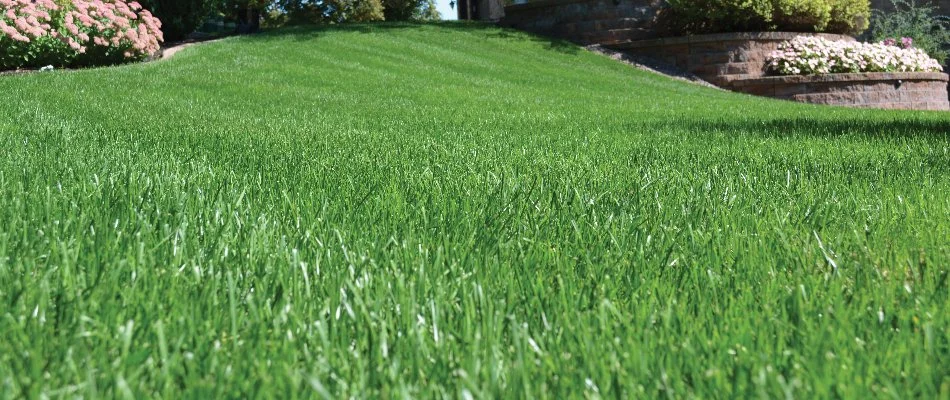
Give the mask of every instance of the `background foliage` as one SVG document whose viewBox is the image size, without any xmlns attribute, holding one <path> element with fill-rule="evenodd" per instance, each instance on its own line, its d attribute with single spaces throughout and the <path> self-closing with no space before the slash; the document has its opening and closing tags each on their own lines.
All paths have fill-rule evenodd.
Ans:
<svg viewBox="0 0 950 400">
<path fill-rule="evenodd" d="M 272 27 L 306 24 L 387 21 L 432 20 L 437 20 L 441 18 L 432 0 L 277 0 L 267 6 L 267 11 L 265 17 L 265 25 Z"/>
<path fill-rule="evenodd" d="M 151 10 L 154 15 L 162 21 L 166 42 L 176 42 L 184 39 L 198 28 L 212 13 L 221 9 L 224 0 L 141 0 L 142 5 Z"/>
<path fill-rule="evenodd" d="M 950 58 L 950 17 L 938 15 L 936 7 L 916 3 L 915 1 L 892 0 L 893 10 L 883 11 L 875 10 L 867 36 L 870 40 L 879 41 L 890 38 L 911 37 L 914 42 L 914 46 L 923 50 L 936 59 L 947 65 L 948 58 Z"/>
<path fill-rule="evenodd" d="M 691 34 L 750 31 L 781 31 L 842 33 L 853 34 L 863 32 L 867 27 L 870 14 L 870 4 L 868 0 L 669 0 L 662 17 L 672 30 L 681 34 Z"/>
</svg>

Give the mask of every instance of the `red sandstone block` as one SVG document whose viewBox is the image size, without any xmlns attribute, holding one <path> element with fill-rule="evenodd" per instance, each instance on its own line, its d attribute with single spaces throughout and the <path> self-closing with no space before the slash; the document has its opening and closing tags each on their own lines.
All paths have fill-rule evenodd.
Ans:
<svg viewBox="0 0 950 400">
<path fill-rule="evenodd" d="M 689 46 L 689 50 L 691 54 L 697 54 L 718 53 L 729 52 L 731 49 L 727 43 L 722 43 L 710 42 L 708 43 L 697 43 L 699 44 L 691 43 Z"/>
<path fill-rule="evenodd" d="M 904 88 L 911 90 L 925 90 L 929 89 L 934 86 L 934 82 L 922 81 L 902 81 L 900 85 Z"/>
<path fill-rule="evenodd" d="M 726 65 L 726 74 L 732 75 L 741 74 L 751 74 L 757 72 L 762 72 L 761 68 L 754 67 L 746 63 L 730 63 Z"/>
<path fill-rule="evenodd" d="M 729 53 L 725 53 L 713 52 L 714 53 L 695 54 L 691 54 L 688 56 L 691 63 L 700 64 L 706 64 L 729 63 L 733 61 L 733 57 Z"/>
<path fill-rule="evenodd" d="M 769 85 L 760 84 L 758 85 L 749 85 L 737 88 L 737 92 L 738 91 L 749 94 L 761 96 L 773 97 L 777 96 L 773 86 Z"/>
<path fill-rule="evenodd" d="M 843 82 L 826 82 L 816 83 L 809 86 L 813 90 L 831 93 L 837 93 L 866 92 L 872 89 L 861 82 L 849 81 Z"/>
<path fill-rule="evenodd" d="M 773 86 L 775 87 L 774 92 L 776 96 L 785 97 L 790 97 L 795 95 L 804 94 L 807 88 L 806 85 L 800 84 L 777 84 Z"/>
<path fill-rule="evenodd" d="M 880 92 L 874 91 L 869 91 L 865 93 L 865 99 L 866 103 L 871 104 L 877 104 L 885 102 L 886 98 Z"/>
<path fill-rule="evenodd" d="M 707 81 L 711 81 L 713 79 L 718 79 L 722 78 L 724 71 L 720 71 L 719 68 L 713 65 L 690 65 L 689 72 L 694 74 L 702 78 Z"/>
<path fill-rule="evenodd" d="M 729 62 L 761 62 L 764 64 L 765 59 L 767 58 L 767 54 L 757 54 L 756 52 L 744 51 L 738 51 L 729 53 L 730 58 Z"/>
<path fill-rule="evenodd" d="M 689 48 L 688 44 L 678 44 L 676 45 L 670 45 L 662 46 L 658 47 L 658 50 L 665 53 L 681 54 L 685 55 L 689 55 Z"/>
<path fill-rule="evenodd" d="M 855 101 L 853 94 L 843 93 L 817 93 L 811 94 L 805 93 L 807 94 L 793 95 L 794 99 L 806 102 L 820 104 L 858 104 L 860 103 Z"/>
</svg>

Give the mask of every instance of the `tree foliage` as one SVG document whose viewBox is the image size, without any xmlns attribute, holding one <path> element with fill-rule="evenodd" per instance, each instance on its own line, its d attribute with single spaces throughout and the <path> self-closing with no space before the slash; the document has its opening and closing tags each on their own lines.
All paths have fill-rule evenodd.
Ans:
<svg viewBox="0 0 950 400">
<path fill-rule="evenodd" d="M 221 6 L 221 0 L 142 0 L 141 4 L 152 12 L 162 23 L 162 29 L 166 42 L 173 42 L 182 40 L 195 31 L 211 14 Z"/>
</svg>

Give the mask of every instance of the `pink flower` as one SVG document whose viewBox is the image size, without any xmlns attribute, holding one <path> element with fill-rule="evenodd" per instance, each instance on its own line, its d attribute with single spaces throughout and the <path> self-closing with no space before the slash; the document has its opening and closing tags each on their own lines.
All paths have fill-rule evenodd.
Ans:
<svg viewBox="0 0 950 400">
<path fill-rule="evenodd" d="M 9 38 L 16 42 L 30 43 L 37 39 L 46 37 L 60 41 L 75 54 L 84 54 L 91 47 L 104 50 L 105 54 L 121 54 L 128 59 L 140 58 L 158 50 L 163 38 L 160 28 L 162 23 L 136 1 L 126 3 L 122 0 L 0 0 L 0 39 Z M 63 1 L 64 7 L 59 6 L 53 1 Z M 33 51 L 30 46 L 25 46 L 23 51 Z M 58 10 L 63 10 L 56 13 L 50 13 Z"/>
<path fill-rule="evenodd" d="M 68 31 L 74 35 L 79 35 L 80 31 L 79 27 L 74 24 L 68 22 L 64 24 L 64 25 L 67 31 Z"/>
</svg>

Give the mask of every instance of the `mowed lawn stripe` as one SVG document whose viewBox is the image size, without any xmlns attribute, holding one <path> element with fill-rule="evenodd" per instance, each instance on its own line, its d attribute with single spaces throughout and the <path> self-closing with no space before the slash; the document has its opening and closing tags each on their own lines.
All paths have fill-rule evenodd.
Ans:
<svg viewBox="0 0 950 400">
<path fill-rule="evenodd" d="M 194 46 L 165 61 L 120 67 L 0 77 L 0 176 L 0 393 L 5 397 L 318 397 L 570 397 L 938 397 L 950 395 L 950 281 L 950 113 L 860 110 L 789 103 L 714 90 L 644 72 L 571 45 L 477 23 L 354 25 L 288 29 Z"/>
</svg>

